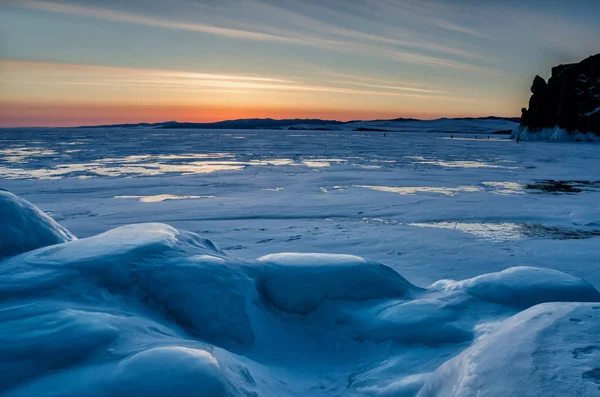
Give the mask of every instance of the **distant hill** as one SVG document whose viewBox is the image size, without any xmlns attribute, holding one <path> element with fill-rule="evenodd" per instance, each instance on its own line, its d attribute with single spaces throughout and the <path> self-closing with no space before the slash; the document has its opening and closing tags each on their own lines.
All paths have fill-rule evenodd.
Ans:
<svg viewBox="0 0 600 397">
<path fill-rule="evenodd" d="M 336 125 L 343 124 L 343 122 L 332 120 L 310 119 L 284 119 L 278 120 L 269 118 L 261 119 L 242 119 L 230 120 L 208 123 L 183 122 L 171 121 L 155 123 L 121 124 L 90 126 L 82 126 L 76 128 L 128 128 L 147 127 L 177 129 L 276 129 L 300 124 L 305 125 L 323 125 L 321 124 Z"/>
<path fill-rule="evenodd" d="M 343 125 L 352 125 L 361 124 L 361 128 L 368 128 L 362 125 L 366 123 L 371 123 L 379 125 L 383 123 L 388 123 L 390 127 L 398 123 L 415 122 L 432 123 L 456 120 L 457 121 L 473 121 L 478 120 L 519 122 L 519 117 L 504 117 L 487 116 L 489 117 L 471 118 L 442 118 L 434 120 L 422 120 L 410 118 L 399 118 L 387 120 L 356 120 L 345 122 L 334 120 L 308 119 L 281 119 L 261 118 L 228 120 L 209 123 L 202 123 L 170 121 L 155 123 L 119 124 L 88 126 L 81 126 L 75 128 L 146 128 L 169 129 L 307 129 L 323 130 L 336 129 L 344 129 Z"/>
<path fill-rule="evenodd" d="M 507 120 L 512 122 L 519 123 L 520 121 L 520 117 L 504 117 L 489 116 L 485 117 L 481 117 L 475 118 L 471 117 L 459 118 L 450 118 L 446 120 Z M 445 118 L 443 118 L 439 120 L 443 120 Z"/>
</svg>

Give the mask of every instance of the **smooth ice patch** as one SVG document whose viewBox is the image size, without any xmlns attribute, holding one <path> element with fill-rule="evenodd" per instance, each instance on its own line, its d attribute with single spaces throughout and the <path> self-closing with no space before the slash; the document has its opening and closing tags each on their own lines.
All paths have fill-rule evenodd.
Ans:
<svg viewBox="0 0 600 397">
<path fill-rule="evenodd" d="M 409 195 L 421 193 L 430 193 L 439 194 L 447 196 L 454 196 L 460 193 L 472 193 L 482 191 L 481 188 L 474 186 L 443 187 L 426 187 L 422 186 L 418 187 L 403 187 L 381 186 L 357 185 L 356 187 L 369 189 L 384 192 L 394 193 L 406 195 Z"/>
<path fill-rule="evenodd" d="M 260 190 L 267 191 L 280 191 L 285 189 L 282 187 L 276 187 L 274 188 L 263 188 Z"/>
<path fill-rule="evenodd" d="M 124 196 L 116 196 L 113 198 L 120 199 L 137 199 L 141 202 L 149 203 L 160 202 L 167 200 L 181 200 L 194 199 L 217 198 L 214 196 L 208 196 L 186 195 L 180 195 L 164 194 L 159 195 L 143 196 L 128 195 Z"/>
<path fill-rule="evenodd" d="M 514 182 L 482 182 L 483 185 L 494 189 L 491 193 L 500 194 L 520 194 L 524 193 L 524 187 L 522 184 Z"/>
<path fill-rule="evenodd" d="M 47 157 L 54 156 L 58 154 L 55 150 L 42 148 L 43 147 L 14 147 L 6 149 L 0 149 L 0 159 L 3 161 L 13 163 L 27 163 L 31 157 Z"/>
<path fill-rule="evenodd" d="M 454 168 L 490 168 L 513 169 L 518 169 L 521 167 L 507 165 L 503 164 L 495 164 L 483 161 L 469 160 L 452 160 L 430 159 L 420 156 L 405 156 L 405 158 L 411 159 L 414 163 L 418 164 L 431 165 L 436 165 L 441 167 Z"/>
<path fill-rule="evenodd" d="M 588 228 L 572 228 L 534 224 L 501 223 L 467 222 L 432 222 L 428 223 L 410 223 L 407 225 L 418 227 L 442 229 L 453 230 L 472 235 L 478 238 L 498 242 L 517 240 L 529 238 L 536 238 L 562 240 L 577 239 L 585 239 L 600 236 L 600 230 Z"/>
<path fill-rule="evenodd" d="M 476 237 L 487 239 L 494 241 L 502 241 L 517 240 L 523 238 L 520 225 L 513 223 L 474 223 L 452 222 L 434 222 L 430 223 L 410 223 L 409 226 L 432 228 L 455 230 L 470 234 Z"/>
</svg>

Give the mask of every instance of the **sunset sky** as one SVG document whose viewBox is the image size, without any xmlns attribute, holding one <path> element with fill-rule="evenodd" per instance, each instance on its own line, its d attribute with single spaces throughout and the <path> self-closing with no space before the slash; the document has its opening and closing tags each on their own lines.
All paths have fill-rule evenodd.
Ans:
<svg viewBox="0 0 600 397">
<path fill-rule="evenodd" d="M 535 73 L 547 78 L 553 65 L 578 61 L 600 51 L 600 2 L 595 0 L 556 1 L 496 0 L 296 0 L 0 0 L 0 126 L 65 126 L 129 122 L 202 121 L 256 117 L 288 118 L 361 119 L 408 117 L 517 116 L 529 98 L 528 90 Z"/>
</svg>

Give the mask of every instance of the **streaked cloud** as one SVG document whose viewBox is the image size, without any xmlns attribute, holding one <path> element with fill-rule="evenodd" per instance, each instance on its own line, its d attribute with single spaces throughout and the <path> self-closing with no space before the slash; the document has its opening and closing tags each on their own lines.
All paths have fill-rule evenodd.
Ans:
<svg viewBox="0 0 600 397">
<path fill-rule="evenodd" d="M 462 26 L 446 21 L 440 21 L 436 24 L 442 28 L 470 35 L 481 38 L 489 38 L 489 36 L 485 34 L 474 29 L 468 27 Z"/>
<path fill-rule="evenodd" d="M 304 82 L 265 76 L 220 74 L 215 73 L 162 70 L 71 64 L 43 63 L 10 60 L 0 60 L 0 76 L 4 82 L 29 82 L 41 84 L 64 85 L 82 85 L 112 87 L 118 89 L 127 86 L 140 90 L 149 89 L 179 90 L 205 92 L 220 90 L 239 92 L 274 91 L 288 91 L 321 92 L 377 96 L 427 97 L 442 93 L 437 91 L 412 87 L 403 87 L 384 85 L 355 83 L 347 81 L 332 81 L 333 85 L 311 84 Z M 367 87 L 371 89 L 352 88 L 352 86 Z"/>
<path fill-rule="evenodd" d="M 71 14 L 79 15 L 89 17 L 107 19 L 115 21 L 173 29 L 192 31 L 241 39 L 283 42 L 294 42 L 295 39 L 258 32 L 201 24 L 197 24 L 174 21 L 166 19 L 150 17 L 130 13 L 111 11 L 111 10 L 94 7 L 34 0 L 23 0 L 20 5 L 27 7 L 51 12 Z"/>
<path fill-rule="evenodd" d="M 0 125 L 22 125 L 35 118 L 37 125 L 85 123 L 85 117 L 103 122 L 176 119 L 194 121 L 244 117 L 318 117 L 348 119 L 364 118 L 516 115 L 528 100 L 530 82 L 535 74 L 547 74 L 553 65 L 578 61 L 598 51 L 600 4 L 591 0 L 573 2 L 500 0 L 141 0 L 0 0 L 0 24 L 2 31 L 0 70 Z"/>
<path fill-rule="evenodd" d="M 98 18 L 121 22 L 202 33 L 227 37 L 236 39 L 266 41 L 318 47 L 336 51 L 342 51 L 356 53 L 368 52 L 375 56 L 400 62 L 437 67 L 445 67 L 463 70 L 478 70 L 483 73 L 492 69 L 488 67 L 482 67 L 466 62 L 456 61 L 442 57 L 423 55 L 414 51 L 374 46 L 372 43 L 368 44 L 308 35 L 300 32 L 273 27 L 263 27 L 263 31 L 238 29 L 197 23 L 192 23 L 125 12 L 76 4 L 60 3 L 41 0 L 24 0 L 18 4 L 26 7 L 50 12 L 79 15 L 87 17 Z M 321 30 L 348 39 L 360 38 L 372 42 L 377 42 L 396 46 L 431 50 L 480 60 L 489 58 L 471 52 L 421 40 L 405 40 L 380 36 L 324 24 L 312 19 L 304 17 L 305 22 L 310 21 L 309 30 Z"/>
</svg>

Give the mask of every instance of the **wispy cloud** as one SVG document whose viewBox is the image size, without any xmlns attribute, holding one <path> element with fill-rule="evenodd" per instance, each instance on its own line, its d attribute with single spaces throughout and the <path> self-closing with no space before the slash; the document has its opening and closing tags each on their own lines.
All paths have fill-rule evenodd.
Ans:
<svg viewBox="0 0 600 397">
<path fill-rule="evenodd" d="M 401 87 L 371 84 L 364 84 L 341 81 L 330 82 L 331 84 L 313 84 L 274 77 L 264 76 L 239 75 L 198 72 L 147 69 L 71 64 L 47 63 L 7 60 L 0 60 L 0 76 L 4 82 L 13 81 L 55 85 L 73 85 L 102 87 L 120 90 L 125 87 L 136 90 L 152 89 L 194 91 L 227 92 L 233 90 L 240 92 L 258 92 L 263 91 L 333 93 L 372 96 L 422 97 L 432 97 L 442 92 L 410 87 Z M 352 86 L 361 86 L 372 89 L 353 88 Z"/>
<path fill-rule="evenodd" d="M 485 34 L 474 29 L 456 24 L 446 21 L 441 20 L 436 25 L 440 27 L 449 30 L 470 35 L 475 37 L 482 38 L 489 38 L 489 36 Z"/>
<path fill-rule="evenodd" d="M 241 39 L 286 42 L 294 42 L 295 40 L 291 38 L 273 35 L 266 33 L 244 30 L 221 27 L 203 24 L 180 22 L 167 19 L 157 18 L 122 12 L 118 12 L 94 7 L 34 0 L 24 0 L 18 4 L 27 7 L 57 13 L 73 14 L 122 22 L 173 29 L 192 31 Z"/>
<path fill-rule="evenodd" d="M 478 38 L 483 38 L 490 39 L 488 35 L 472 27 L 449 20 L 444 17 L 454 17 L 458 15 L 464 15 L 465 11 L 457 8 L 460 4 L 447 2 L 420 0 L 378 0 L 373 3 L 387 8 L 393 12 L 409 17 L 431 27 L 436 27 L 472 36 Z"/>
<path fill-rule="evenodd" d="M 135 24 L 197 32 L 245 40 L 268 41 L 317 47 L 339 52 L 347 52 L 359 55 L 366 54 L 389 60 L 427 66 L 451 68 L 461 70 L 476 71 L 486 73 L 490 72 L 491 68 L 478 66 L 469 62 L 463 62 L 436 56 L 425 55 L 412 51 L 394 47 L 405 47 L 422 50 L 431 50 L 458 56 L 483 60 L 488 58 L 465 50 L 421 40 L 391 38 L 324 24 L 306 17 L 305 22 L 309 23 L 308 30 L 318 30 L 330 33 L 349 40 L 334 39 L 310 35 L 292 30 L 273 27 L 263 27 L 262 31 L 224 27 L 205 24 L 185 22 L 162 18 L 81 5 L 54 2 L 42 0 L 24 0 L 18 3 L 26 7 L 56 13 L 71 14 Z M 393 47 L 381 47 L 373 44 L 373 42 L 389 45 Z M 354 39 L 362 39 L 370 43 L 358 42 Z"/>
<path fill-rule="evenodd" d="M 416 88 L 429 89 L 435 91 L 440 91 L 441 88 L 430 84 L 419 81 L 411 80 L 386 79 L 379 77 L 373 77 L 369 75 L 360 75 L 335 71 L 318 69 L 320 73 L 325 76 L 351 81 L 355 83 L 359 83 L 376 84 L 390 86 L 398 85 L 415 87 Z"/>
<path fill-rule="evenodd" d="M 385 36 L 377 34 L 368 33 L 357 29 L 350 29 L 323 22 L 307 16 L 299 12 L 286 8 L 279 2 L 276 6 L 264 1 L 255 0 L 260 6 L 269 8 L 278 12 L 282 17 L 295 23 L 311 31 L 318 31 L 346 38 L 364 40 L 396 46 L 427 50 L 469 58 L 484 60 L 491 60 L 487 56 L 462 48 L 458 48 L 447 43 L 440 43 L 417 38 L 415 32 L 395 26 L 393 32 L 394 37 Z M 460 26 L 447 23 L 446 29 L 461 30 Z M 476 33 L 466 28 L 462 28 L 462 31 Z"/>
<path fill-rule="evenodd" d="M 365 87 L 374 88 L 378 88 L 390 90 L 400 91 L 415 92 L 433 94 L 437 94 L 445 92 L 443 91 L 425 89 L 406 86 L 402 86 L 379 84 L 373 84 L 361 82 L 352 81 L 344 80 L 333 80 L 332 83 L 342 84 L 349 85 Z"/>
</svg>

